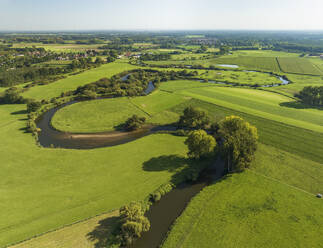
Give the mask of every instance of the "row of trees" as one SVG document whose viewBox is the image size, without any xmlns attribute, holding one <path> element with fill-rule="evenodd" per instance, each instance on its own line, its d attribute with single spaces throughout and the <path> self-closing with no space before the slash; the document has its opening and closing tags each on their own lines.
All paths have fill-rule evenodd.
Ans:
<svg viewBox="0 0 323 248">
<path fill-rule="evenodd" d="M 90 98 L 95 98 L 99 96 L 103 97 L 118 96 L 135 96 L 144 95 L 147 88 L 149 82 L 151 82 L 157 87 L 160 82 L 185 78 L 197 75 L 193 72 L 189 72 L 185 70 L 181 71 L 165 71 L 145 70 L 139 69 L 137 70 L 130 71 L 116 75 L 109 79 L 103 78 L 97 81 L 78 88 L 74 91 L 65 93 L 64 95 L 73 95 L 81 97 Z"/>
<path fill-rule="evenodd" d="M 294 95 L 299 98 L 306 104 L 312 105 L 315 106 L 323 106 L 323 86 L 305 86 L 298 94 Z"/>
</svg>

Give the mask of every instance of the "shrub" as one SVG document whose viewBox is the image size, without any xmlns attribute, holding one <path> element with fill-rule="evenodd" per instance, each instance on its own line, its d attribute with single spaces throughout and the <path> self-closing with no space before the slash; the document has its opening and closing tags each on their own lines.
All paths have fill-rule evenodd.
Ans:
<svg viewBox="0 0 323 248">
<path fill-rule="evenodd" d="M 37 111 L 42 105 L 42 103 L 37 101 L 30 101 L 27 105 L 27 112 L 29 113 Z"/>
<path fill-rule="evenodd" d="M 137 115 L 133 115 L 133 116 L 127 119 L 127 121 L 126 121 L 124 126 L 125 130 L 130 131 L 131 131 L 135 130 L 139 128 L 145 123 L 146 119 L 145 117 L 138 117 Z"/>
</svg>

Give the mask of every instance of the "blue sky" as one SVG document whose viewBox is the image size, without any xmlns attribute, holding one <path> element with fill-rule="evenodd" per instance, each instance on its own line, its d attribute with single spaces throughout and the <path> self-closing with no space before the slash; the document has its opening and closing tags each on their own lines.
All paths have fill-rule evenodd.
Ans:
<svg viewBox="0 0 323 248">
<path fill-rule="evenodd" d="M 127 30 L 131 29 L 140 30 L 180 30 L 205 29 L 209 30 L 228 29 L 273 30 L 323 30 L 323 0 L 196 0 L 87 0 L 0 0 L 0 30 L 105 30 L 118 29 Z"/>
</svg>

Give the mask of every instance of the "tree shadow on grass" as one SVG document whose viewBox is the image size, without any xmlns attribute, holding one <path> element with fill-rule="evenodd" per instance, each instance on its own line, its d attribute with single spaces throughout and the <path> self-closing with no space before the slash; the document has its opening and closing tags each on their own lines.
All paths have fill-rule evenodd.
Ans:
<svg viewBox="0 0 323 248">
<path fill-rule="evenodd" d="M 27 110 L 21 110 L 13 112 L 12 111 L 11 115 L 18 115 L 27 114 Z"/>
<path fill-rule="evenodd" d="M 143 163 L 143 169 L 146 171 L 167 171 L 173 173 L 171 180 L 172 183 L 177 184 L 186 181 L 190 181 L 199 174 L 200 170 L 207 167 L 212 162 L 212 158 L 208 159 L 198 160 L 190 159 L 182 156 L 174 155 L 165 155 L 153 158 Z"/>
<path fill-rule="evenodd" d="M 189 159 L 175 155 L 165 155 L 153 158 L 143 163 L 143 169 L 146 171 L 164 171 L 166 170 L 170 172 L 174 172 L 188 164 L 189 160 Z"/>
<path fill-rule="evenodd" d="M 305 104 L 299 101 L 294 101 L 292 102 L 283 102 L 279 104 L 281 106 L 290 108 L 301 109 L 314 109 L 323 110 L 323 107 L 321 106 L 316 106 Z"/>
<path fill-rule="evenodd" d="M 96 226 L 94 230 L 87 234 L 87 237 L 90 241 L 95 242 L 94 247 L 97 248 L 103 248 L 108 247 L 108 246 L 111 242 L 111 236 L 117 225 L 120 217 L 114 216 L 113 217 L 109 217 L 105 219 L 99 221 L 98 226 Z"/>
</svg>

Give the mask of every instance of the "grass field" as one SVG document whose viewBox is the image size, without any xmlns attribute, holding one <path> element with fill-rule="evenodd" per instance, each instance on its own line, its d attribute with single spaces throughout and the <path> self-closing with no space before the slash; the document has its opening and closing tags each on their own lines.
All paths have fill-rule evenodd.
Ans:
<svg viewBox="0 0 323 248">
<path fill-rule="evenodd" d="M 31 135 L 24 132 L 26 114 L 24 114 L 25 105 L 0 105 L 0 112 L 0 167 L 4 177 L 0 184 L 1 219 L 0 228 L 0 247 L 7 245 L 62 226 L 77 221 L 118 208 L 122 205 L 132 200 L 139 200 L 144 198 L 162 184 L 170 181 L 176 171 L 163 170 L 162 165 L 154 171 L 147 171 L 143 169 L 143 163 L 159 156 L 172 154 L 182 156 L 186 154 L 186 149 L 183 143 L 184 138 L 163 134 L 151 135 L 123 145 L 107 148 L 88 150 L 45 149 L 37 146 L 34 139 Z M 150 151 L 138 153 L 138 149 L 142 151 Z"/>
<path fill-rule="evenodd" d="M 145 118 L 149 117 L 147 114 L 132 104 L 129 99 L 124 97 L 125 98 L 106 99 L 91 101 L 80 102 L 61 109 L 55 114 L 52 120 L 52 125 L 58 130 L 70 132 L 97 132 L 114 130 L 115 127 L 125 122 L 128 118 L 134 114 Z"/>
<path fill-rule="evenodd" d="M 222 181 L 207 187 L 197 196 L 191 202 L 184 212 L 176 222 L 166 241 L 162 247 L 166 248 L 183 247 L 181 248 L 198 247 L 206 248 L 213 247 L 311 247 L 316 248 L 321 247 L 323 240 L 323 206 L 320 200 L 311 195 L 247 171 L 243 173 L 234 175 Z"/>
<path fill-rule="evenodd" d="M 275 76 L 263 73 L 257 72 L 232 71 L 214 71 L 210 70 L 203 74 L 198 77 L 204 78 L 209 80 L 213 80 L 221 82 L 226 82 L 235 83 L 243 85 L 245 84 L 252 85 L 261 85 L 278 84 L 282 82 Z"/>
<path fill-rule="evenodd" d="M 239 115 L 256 125 L 259 131 L 261 142 L 304 157 L 323 163 L 323 156 L 320 151 L 323 149 L 323 135 L 321 131 L 322 125 L 322 111 L 314 109 L 298 109 L 285 106 L 280 106 L 279 103 L 291 101 L 291 99 L 280 95 L 264 91 L 238 88 L 224 87 L 218 87 L 208 83 L 201 83 L 194 81 L 183 80 L 181 81 L 172 81 L 160 84 L 160 89 L 148 96 L 131 98 L 130 102 L 149 116 L 146 122 L 157 124 L 165 124 L 177 121 L 184 108 L 190 105 L 200 107 L 207 110 L 213 119 L 219 120 L 227 115 Z M 110 108 L 105 103 L 111 100 L 99 100 L 94 102 L 97 116 L 105 116 L 90 121 L 92 113 L 82 106 L 88 104 L 82 103 L 62 109 L 54 118 L 54 126 L 60 130 L 78 131 L 83 130 L 88 132 L 108 130 L 108 124 L 113 116 L 118 114 L 104 114 Z M 117 99 L 112 102 L 120 108 L 127 99 Z M 77 116 L 81 116 L 78 123 L 72 123 L 71 120 Z M 56 117 L 64 121 L 58 124 L 55 121 Z M 311 128 L 318 131 L 306 130 Z M 69 111 L 75 107 L 74 112 Z M 86 125 L 91 122 L 93 126 Z M 71 127 L 65 124 L 70 123 Z M 75 129 L 76 125 L 79 129 Z"/>
<path fill-rule="evenodd" d="M 215 59 L 210 61 L 209 63 L 214 65 L 219 64 L 233 64 L 238 65 L 242 68 L 253 70 L 255 70 L 277 72 L 279 73 L 280 71 L 278 64 L 275 57 L 266 57 L 246 56 L 242 56 L 238 57 L 227 57 Z"/>
<path fill-rule="evenodd" d="M 138 67 L 128 64 L 126 60 L 117 60 L 116 62 L 105 64 L 97 68 L 89 70 L 79 74 L 71 76 L 43 86 L 34 87 L 24 93 L 23 96 L 27 98 L 31 98 L 39 100 L 44 99 L 51 99 L 49 98 L 60 96 L 61 93 L 71 90 L 75 90 L 79 86 L 81 86 L 98 80 L 104 77 L 110 77 L 119 73 L 123 71 L 130 70 Z"/>
<path fill-rule="evenodd" d="M 188 106 L 194 106 L 207 110 L 212 120 L 220 120 L 226 116 L 231 115 L 235 115 L 243 117 L 246 120 L 257 127 L 259 135 L 259 140 L 260 142 L 297 155 L 323 164 L 323 156 L 322 152 L 323 146 L 323 134 L 311 131 L 268 119 L 239 111 L 200 100 L 192 99 L 191 100 L 183 103 L 170 110 L 176 113 L 181 113 Z"/>
<path fill-rule="evenodd" d="M 85 221 L 71 225 L 30 240 L 26 241 L 10 247 L 11 248 L 73 248 L 71 247 L 83 248 L 104 247 L 105 242 L 107 238 L 111 232 L 111 228 L 116 221 L 116 217 L 118 216 L 118 211 L 114 211 L 107 214 L 103 214 Z"/>
<path fill-rule="evenodd" d="M 323 221 L 322 205 L 319 199 L 315 198 L 315 193 L 323 191 L 323 182 L 321 178 L 323 171 L 322 165 L 289 153 L 283 152 L 278 149 L 260 144 L 254 161 L 249 171 L 231 176 L 206 188 L 193 199 L 184 212 L 177 220 L 162 248 L 175 247 L 211 247 L 237 247 L 258 247 L 320 247 L 322 240 Z"/>
<path fill-rule="evenodd" d="M 178 92 L 181 94 L 226 107 L 250 114 L 284 123 L 298 127 L 307 129 L 319 132 L 323 132 L 323 112 L 316 109 L 301 109 L 302 107 L 289 98 L 282 95 L 276 94 L 269 92 L 260 90 L 226 87 L 205 87 L 201 88 L 197 88 L 184 90 Z"/>
<path fill-rule="evenodd" d="M 316 65 L 310 62 L 312 61 L 306 58 L 292 58 L 278 57 L 277 60 L 282 71 L 282 72 L 289 73 L 303 74 L 314 75 L 323 75 L 323 73 L 319 68 L 315 66 Z"/>
</svg>

